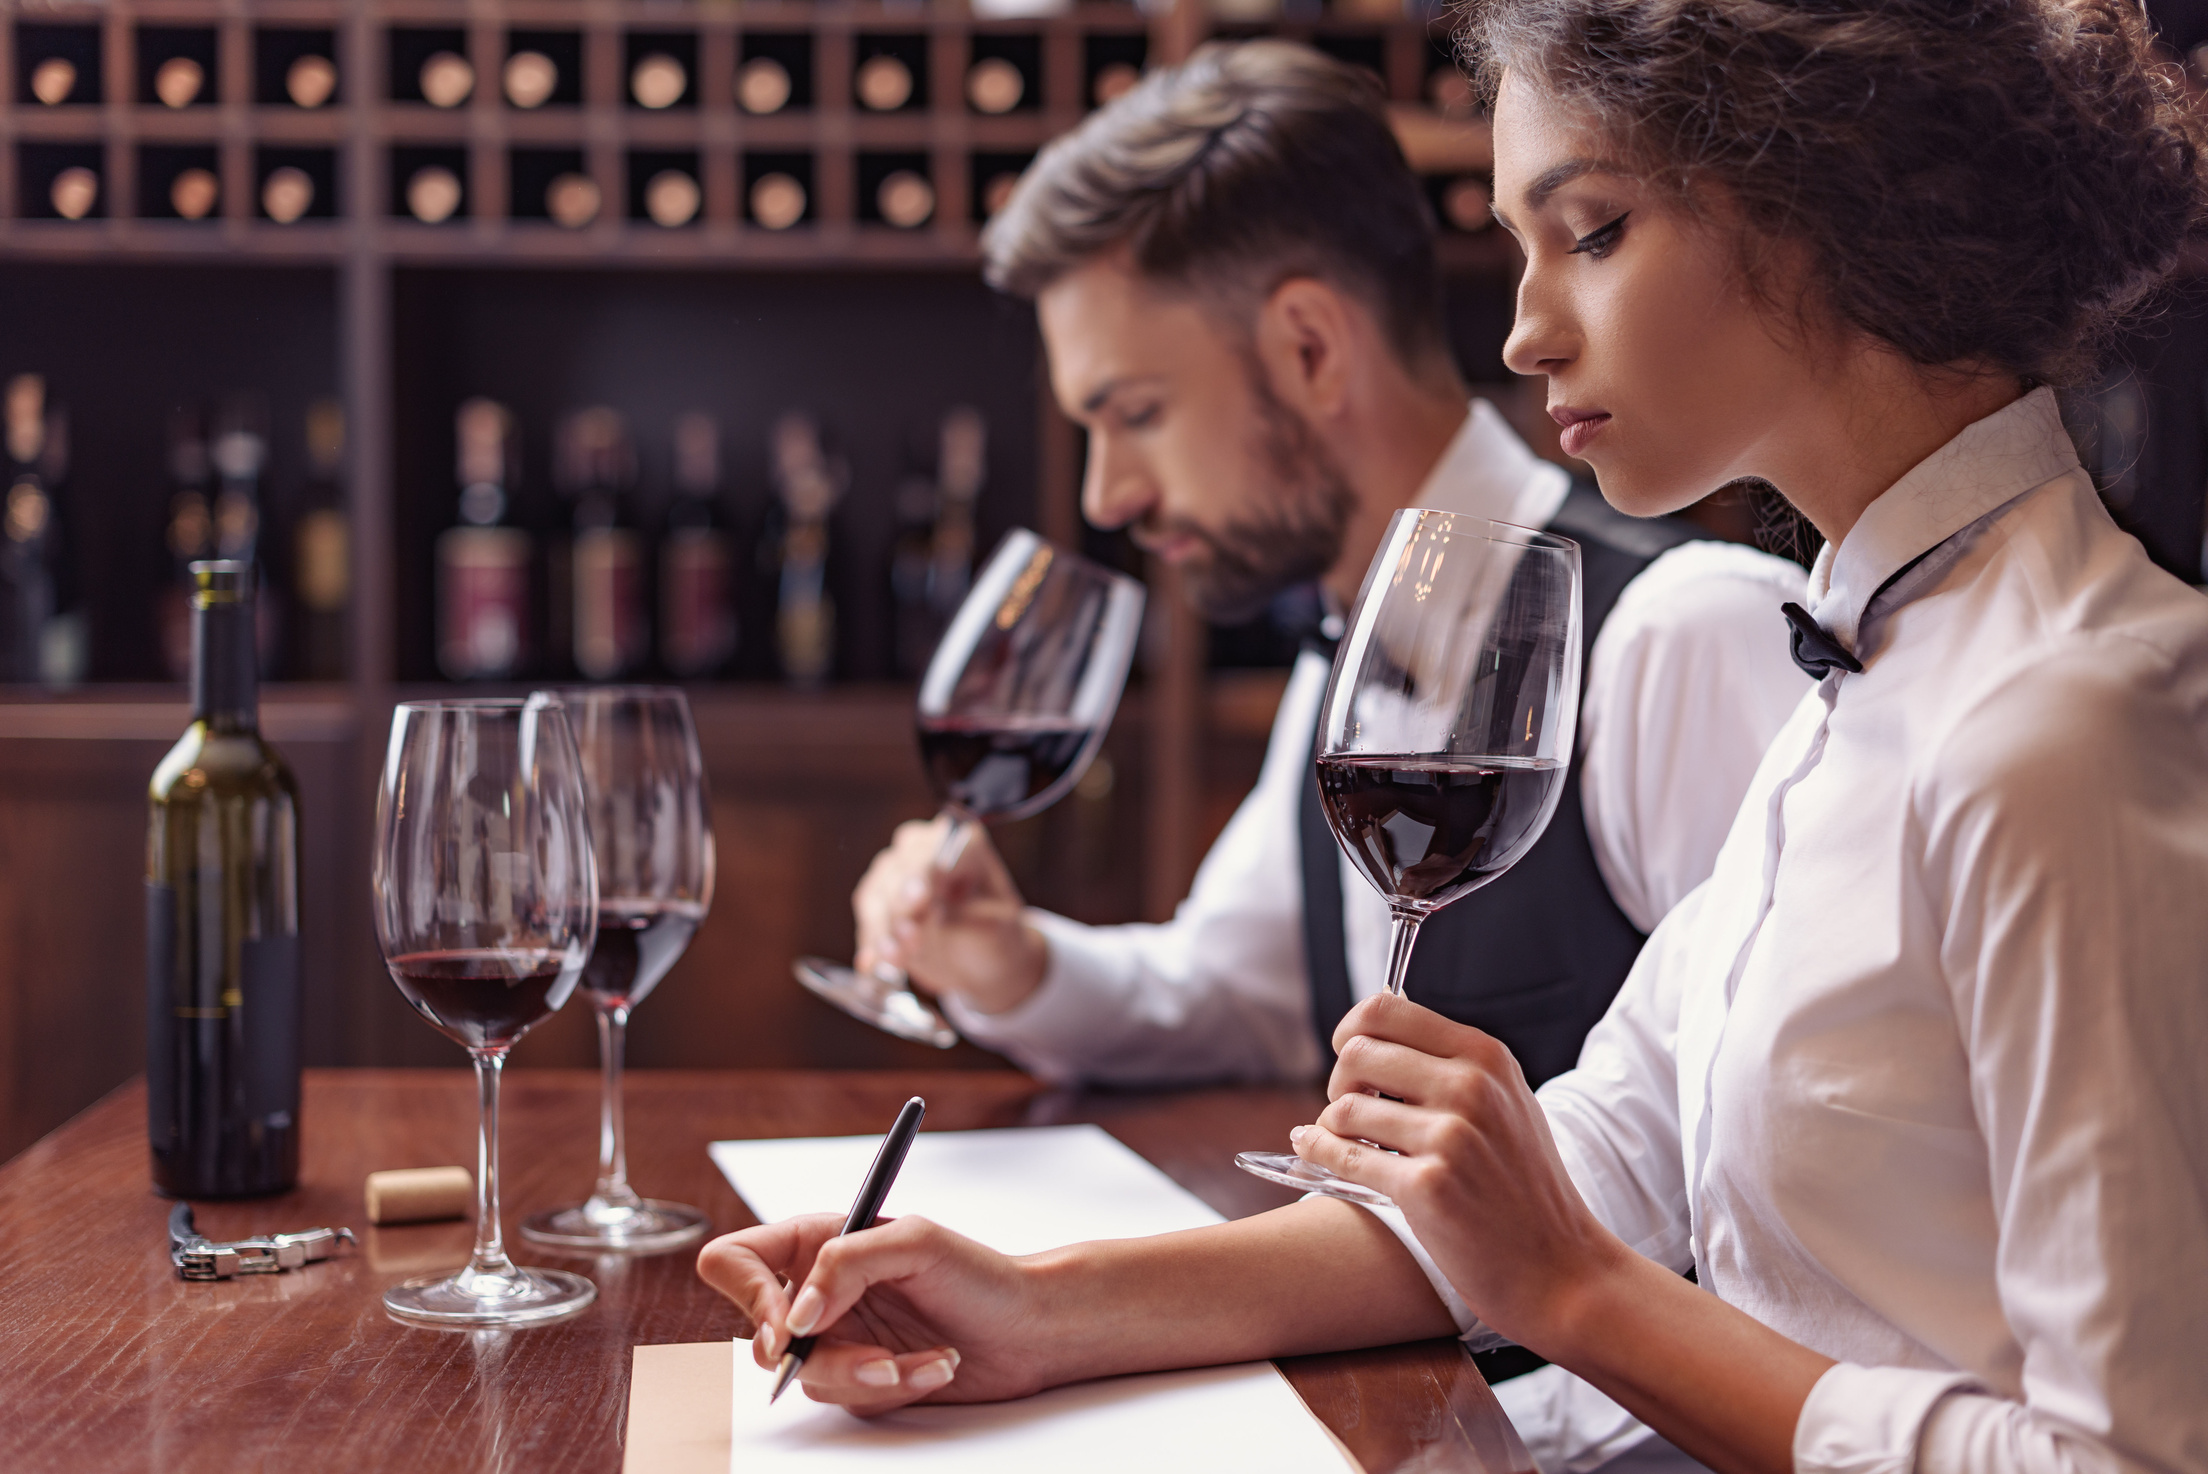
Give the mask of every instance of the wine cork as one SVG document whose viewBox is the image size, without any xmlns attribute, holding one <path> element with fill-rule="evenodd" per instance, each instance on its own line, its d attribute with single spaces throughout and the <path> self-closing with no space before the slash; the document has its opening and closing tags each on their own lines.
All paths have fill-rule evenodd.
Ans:
<svg viewBox="0 0 2208 1474">
<path fill-rule="evenodd" d="M 475 1196 L 472 1175 L 462 1166 L 387 1170 L 369 1174 L 365 1183 L 367 1217 L 374 1224 L 410 1223 L 465 1217 Z"/>
</svg>

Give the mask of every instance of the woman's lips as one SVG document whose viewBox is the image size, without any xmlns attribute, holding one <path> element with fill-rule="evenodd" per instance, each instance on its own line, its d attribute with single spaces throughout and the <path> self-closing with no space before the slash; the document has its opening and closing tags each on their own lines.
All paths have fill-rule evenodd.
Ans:
<svg viewBox="0 0 2208 1474">
<path fill-rule="evenodd" d="M 1609 423 L 1611 416 L 1606 412 L 1559 407 L 1550 409 L 1549 414 L 1561 426 L 1560 445 L 1564 453 L 1575 458 L 1584 458 L 1584 447 Z"/>
</svg>

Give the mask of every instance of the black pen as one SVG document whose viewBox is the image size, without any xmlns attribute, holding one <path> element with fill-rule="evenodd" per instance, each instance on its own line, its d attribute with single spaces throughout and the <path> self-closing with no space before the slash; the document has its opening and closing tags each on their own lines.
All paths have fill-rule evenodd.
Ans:
<svg viewBox="0 0 2208 1474">
<path fill-rule="evenodd" d="M 842 1229 L 843 1236 L 858 1232 L 872 1224 L 895 1180 L 925 1114 L 924 1099 L 915 1096 L 907 1101 L 881 1144 Z M 795 1337 L 781 1358 L 769 1405 L 776 1401 L 796 1375 L 817 1341 L 815 1335 Z"/>
</svg>

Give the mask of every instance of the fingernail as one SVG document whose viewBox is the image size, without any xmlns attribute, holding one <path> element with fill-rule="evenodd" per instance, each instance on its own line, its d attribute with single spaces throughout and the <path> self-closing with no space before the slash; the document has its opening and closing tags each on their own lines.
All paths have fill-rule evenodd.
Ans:
<svg viewBox="0 0 2208 1474">
<path fill-rule="evenodd" d="M 792 1336 L 802 1336 L 811 1333 L 824 1307 L 824 1297 L 815 1289 L 809 1286 L 799 1292 L 785 1321 Z"/>
<path fill-rule="evenodd" d="M 1292 1146 L 1300 1147 L 1304 1138 L 1312 1128 L 1308 1126 L 1298 1126 L 1290 1131 L 1289 1135 Z"/>
<path fill-rule="evenodd" d="M 927 898 L 928 888 L 925 882 L 918 878 L 909 878 L 902 886 L 900 892 L 901 899 L 908 903 L 921 901 Z"/>
<path fill-rule="evenodd" d="M 760 1348 L 765 1355 L 771 1358 L 778 1356 L 776 1342 L 776 1330 L 770 1325 L 760 1326 L 757 1337 Z"/>
<path fill-rule="evenodd" d="M 856 1380 L 865 1385 L 877 1387 L 892 1387 L 898 1384 L 900 1377 L 899 1369 L 894 1361 L 886 1358 L 860 1363 L 853 1372 Z M 926 1372 L 924 1368 L 921 1373 L 915 1373 L 915 1385 Z M 941 1384 L 932 1383 L 927 1385 L 932 1386 Z"/>
<path fill-rule="evenodd" d="M 928 1362 L 911 1374 L 909 1385 L 913 1390 L 923 1392 L 934 1390 L 948 1384 L 955 1376 L 956 1362 L 948 1356 Z"/>
</svg>

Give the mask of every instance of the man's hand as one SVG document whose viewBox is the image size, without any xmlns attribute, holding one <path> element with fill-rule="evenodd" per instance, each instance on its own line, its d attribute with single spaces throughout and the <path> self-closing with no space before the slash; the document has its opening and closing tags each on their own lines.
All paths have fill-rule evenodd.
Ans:
<svg viewBox="0 0 2208 1474">
<path fill-rule="evenodd" d="M 917 1401 L 974 1402 L 1019 1398 L 1049 1385 L 1046 1353 L 1056 1338 L 1047 1334 L 1032 1275 L 1018 1262 L 923 1219 L 907 1216 L 840 1238 L 841 1219 L 824 1213 L 724 1235 L 705 1246 L 698 1259 L 698 1274 L 745 1312 L 757 1327 L 752 1354 L 761 1368 L 774 1369 L 796 1335 L 819 1337 L 799 1376 L 809 1397 L 869 1416 Z"/>
<path fill-rule="evenodd" d="M 949 822 L 940 817 L 927 823 L 909 822 L 898 827 L 890 846 L 877 855 L 852 896 L 858 939 L 856 966 L 864 973 L 884 964 L 901 969 L 926 992 L 955 996 L 983 1013 L 1003 1013 L 1024 1001 L 1041 983 L 1047 959 L 1047 943 L 1025 919 L 1023 900 L 984 830 L 974 825 L 957 860 L 946 874 L 934 868 Z"/>
<path fill-rule="evenodd" d="M 1332 1039 L 1339 1059 L 1329 1081 L 1330 1104 L 1315 1125 L 1292 1134 L 1299 1155 L 1393 1198 L 1438 1266 L 1484 1323 L 1555 1360 L 1568 1346 L 1573 1294 L 1634 1255 L 1590 1213 L 1565 1171 L 1543 1111 L 1510 1051 L 1496 1039 L 1400 998 L 1383 994 L 1366 1000 L 1347 1013 Z"/>
</svg>

